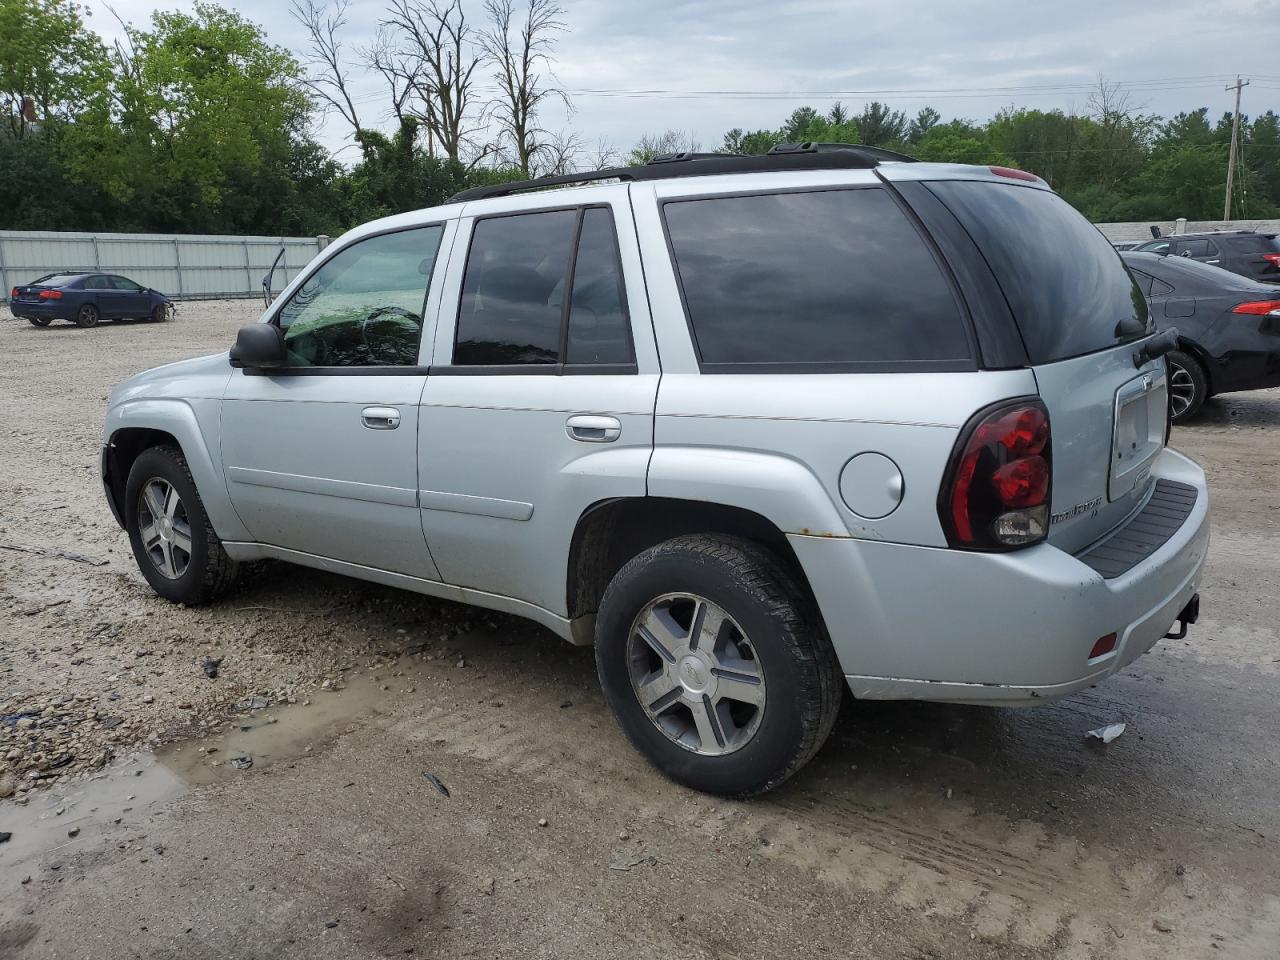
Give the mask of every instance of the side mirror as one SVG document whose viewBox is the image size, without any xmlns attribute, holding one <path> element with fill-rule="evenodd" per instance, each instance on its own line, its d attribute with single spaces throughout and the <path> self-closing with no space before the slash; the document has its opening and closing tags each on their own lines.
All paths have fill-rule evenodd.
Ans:
<svg viewBox="0 0 1280 960">
<path fill-rule="evenodd" d="M 286 364 L 287 354 L 283 334 L 277 326 L 267 323 L 256 323 L 241 327 L 238 332 L 236 341 L 230 351 L 230 362 L 233 367 L 256 369 L 269 369 L 282 367 Z"/>
</svg>

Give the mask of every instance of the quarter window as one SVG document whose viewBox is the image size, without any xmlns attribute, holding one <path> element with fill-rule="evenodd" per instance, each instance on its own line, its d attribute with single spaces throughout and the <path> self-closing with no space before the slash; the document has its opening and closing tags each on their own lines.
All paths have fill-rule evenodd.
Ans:
<svg viewBox="0 0 1280 960">
<path fill-rule="evenodd" d="M 539 212 L 482 219 L 475 223 L 460 302 L 453 360 L 459 366 L 539 366 L 629 364 L 634 362 L 613 218 L 607 207 Z"/>
<path fill-rule="evenodd" d="M 804 365 L 812 369 L 866 368 L 870 365 L 968 361 L 971 355 L 960 310 L 948 283 L 926 243 L 897 204 L 883 189 L 874 188 L 701 199 L 665 203 L 664 213 L 693 334 L 703 367 L 731 364 Z"/>
<path fill-rule="evenodd" d="M 278 313 L 277 321 L 284 334 L 289 366 L 347 367 L 352 366 L 416 366 L 423 321 L 424 304 L 443 228 L 436 225 L 375 236 L 355 243 L 338 252 L 305 281 Z"/>
</svg>

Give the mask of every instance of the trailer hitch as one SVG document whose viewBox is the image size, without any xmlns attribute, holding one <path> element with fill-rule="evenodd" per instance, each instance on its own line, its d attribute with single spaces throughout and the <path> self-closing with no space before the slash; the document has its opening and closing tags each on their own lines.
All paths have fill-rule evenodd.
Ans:
<svg viewBox="0 0 1280 960">
<path fill-rule="evenodd" d="M 1182 639 L 1186 637 L 1188 626 L 1197 622 L 1199 610 L 1199 597 L 1197 592 L 1188 602 L 1176 618 L 1177 632 L 1167 632 L 1164 639 Z"/>
</svg>

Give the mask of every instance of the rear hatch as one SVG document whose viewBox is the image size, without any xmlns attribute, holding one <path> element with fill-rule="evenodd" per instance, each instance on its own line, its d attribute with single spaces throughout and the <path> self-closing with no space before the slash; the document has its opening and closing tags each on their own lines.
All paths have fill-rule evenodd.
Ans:
<svg viewBox="0 0 1280 960">
<path fill-rule="evenodd" d="M 1109 242 L 1081 215 L 1051 190 L 1030 182 L 982 180 L 939 180 L 926 186 L 951 210 L 984 255 L 1013 314 L 1050 419 L 1053 455 L 1049 541 L 1069 552 L 1078 552 L 1120 524 L 1141 502 L 1150 485 L 1151 464 L 1164 446 L 1168 398 L 1163 360 L 1135 367 L 1136 343 L 1154 331 L 1145 298 Z"/>
</svg>

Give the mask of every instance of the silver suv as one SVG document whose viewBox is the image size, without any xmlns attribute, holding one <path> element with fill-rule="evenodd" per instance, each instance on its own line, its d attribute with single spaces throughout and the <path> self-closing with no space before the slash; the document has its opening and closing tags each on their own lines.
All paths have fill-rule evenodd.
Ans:
<svg viewBox="0 0 1280 960">
<path fill-rule="evenodd" d="M 873 151 L 805 145 L 762 157 L 676 155 L 647 166 L 471 190 L 438 207 L 367 223 L 328 247 L 224 353 L 144 372 L 113 391 L 105 427 L 102 470 L 108 499 L 153 590 L 174 602 L 205 603 L 232 583 L 238 561 L 274 558 L 529 617 L 575 644 L 594 644 L 603 691 L 628 738 L 667 775 L 694 788 L 738 797 L 770 789 L 800 768 L 825 741 L 847 685 L 856 697 L 1026 706 L 1071 694 L 1111 674 L 1195 618 L 1210 529 L 1204 472 L 1169 448 L 1165 364 L 1170 335 L 1154 335 L 1143 296 L 1106 240 L 1038 178 L 1010 169 L 901 162 Z"/>
</svg>

